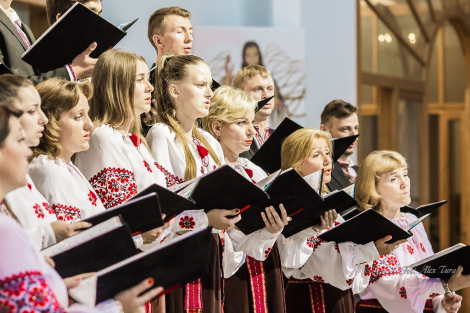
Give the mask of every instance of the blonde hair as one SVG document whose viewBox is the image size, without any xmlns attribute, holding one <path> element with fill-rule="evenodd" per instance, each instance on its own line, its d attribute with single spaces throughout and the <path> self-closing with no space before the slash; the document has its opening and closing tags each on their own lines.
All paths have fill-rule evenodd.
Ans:
<svg viewBox="0 0 470 313">
<path fill-rule="evenodd" d="M 216 121 L 224 123 L 232 123 L 239 119 L 243 119 L 251 113 L 254 113 L 257 103 L 251 95 L 239 89 L 228 86 L 221 86 L 215 91 L 214 95 L 211 99 L 211 103 L 208 116 L 203 118 L 202 121 L 203 129 L 212 134 L 216 139 L 217 137 L 212 130 L 212 123 Z"/>
<path fill-rule="evenodd" d="M 327 132 L 326 132 L 312 128 L 302 128 L 289 135 L 284 141 L 281 148 L 281 168 L 283 171 L 292 167 L 294 170 L 298 171 L 299 167 L 303 164 L 314 147 L 314 139 L 324 139 L 329 147 L 330 157 L 332 157 L 332 144 L 331 135 Z M 329 191 L 324 183 L 322 187 L 322 192 L 327 193 Z"/>
<path fill-rule="evenodd" d="M 154 95 L 157 102 L 157 108 L 152 113 L 152 123 L 159 122 L 166 124 L 175 134 L 177 139 L 182 145 L 184 150 L 186 167 L 185 169 L 184 180 L 189 181 L 197 176 L 196 162 L 190 148 L 188 141 L 185 136 L 183 129 L 177 119 L 175 105 L 172 98 L 169 93 L 169 86 L 184 79 L 188 76 L 191 66 L 195 66 L 203 64 L 208 65 L 205 61 L 197 56 L 187 55 L 174 56 L 171 54 L 164 54 L 158 65 L 157 70 Z M 210 155 L 219 167 L 221 163 L 213 149 L 198 129 L 196 122 L 192 130 L 192 137 L 200 141 L 209 151 Z"/>
<path fill-rule="evenodd" d="M 90 104 L 90 116 L 94 123 L 95 127 L 106 124 L 118 130 L 123 130 L 125 126 L 129 125 L 129 132 L 137 135 L 148 149 L 148 146 L 144 136 L 141 133 L 141 120 L 139 116 L 136 116 L 134 108 L 134 99 L 136 76 L 136 68 L 138 60 L 147 63 L 143 57 L 132 52 L 116 49 L 106 51 L 100 56 L 95 66 L 93 73 L 93 78 L 94 92 Z"/>
<path fill-rule="evenodd" d="M 355 181 L 356 186 L 355 189 L 355 196 L 361 210 L 365 210 L 372 207 L 378 211 L 381 197 L 378 193 L 376 188 L 380 180 L 381 175 L 395 170 L 400 167 L 407 167 L 407 162 L 405 158 L 397 152 L 384 150 L 382 151 L 375 151 L 369 154 L 362 163 Z"/>
<path fill-rule="evenodd" d="M 260 65 L 250 65 L 243 68 L 238 72 L 234 78 L 233 83 L 233 84 L 235 88 L 244 89 L 244 86 L 248 80 L 252 78 L 257 75 L 260 75 L 263 79 L 267 79 L 268 77 L 272 77 L 271 74 L 264 66 Z"/>
<path fill-rule="evenodd" d="M 175 15 L 180 16 L 184 18 L 191 19 L 191 13 L 183 8 L 176 6 L 171 7 L 167 7 L 161 8 L 155 11 L 150 17 L 148 23 L 148 38 L 153 47 L 156 49 L 156 46 L 153 40 L 153 35 L 164 35 L 163 31 L 165 19 L 166 16 L 171 15 Z"/>
<path fill-rule="evenodd" d="M 55 77 L 42 82 L 36 86 L 36 88 L 41 98 L 42 104 L 41 106 L 42 110 L 49 120 L 45 127 L 39 145 L 33 149 L 33 157 L 43 154 L 48 156 L 54 159 L 57 158 L 61 151 L 60 138 L 59 132 L 60 128 L 58 124 L 62 114 L 69 111 L 78 104 L 82 92 L 89 101 L 93 94 L 93 87 L 89 82 L 81 83 L 68 81 L 63 78 L 59 78 Z"/>
</svg>

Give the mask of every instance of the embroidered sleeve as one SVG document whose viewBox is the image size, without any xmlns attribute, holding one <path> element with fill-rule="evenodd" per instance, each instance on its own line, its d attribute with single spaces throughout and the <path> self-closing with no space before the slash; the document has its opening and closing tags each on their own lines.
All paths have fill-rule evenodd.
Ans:
<svg viewBox="0 0 470 313">
<path fill-rule="evenodd" d="M 39 271 L 27 271 L 15 274 L 0 280 L 0 308 L 2 312 L 65 312 L 63 308 L 60 305 L 53 292 Z"/>
<path fill-rule="evenodd" d="M 268 256 L 280 233 L 271 234 L 264 228 L 248 235 L 243 234 L 242 232 L 236 229 L 232 229 L 226 232 L 226 236 L 230 237 L 235 251 L 243 252 L 249 256 L 255 259 L 260 261 L 264 261 Z"/>
<path fill-rule="evenodd" d="M 315 243 L 317 232 L 312 229 L 313 228 L 308 228 L 286 239 L 282 234 L 278 238 L 277 243 L 279 250 L 281 258 L 281 265 L 285 268 L 297 269 L 304 265 L 305 263 L 311 255 L 315 246 Z"/>
</svg>

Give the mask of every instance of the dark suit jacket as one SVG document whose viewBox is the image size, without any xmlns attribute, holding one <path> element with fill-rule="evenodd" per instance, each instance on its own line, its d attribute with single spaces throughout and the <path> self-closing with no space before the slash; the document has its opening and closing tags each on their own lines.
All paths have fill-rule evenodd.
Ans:
<svg viewBox="0 0 470 313">
<path fill-rule="evenodd" d="M 41 73 L 22 60 L 21 56 L 27 49 L 26 45 L 16 29 L 6 14 L 0 9 L 0 62 L 3 62 L 13 73 L 30 77 L 35 84 L 53 77 L 62 77 L 68 79 L 70 79 L 67 69 L 64 67 L 45 73 Z M 22 28 L 32 44 L 35 40 L 34 36 L 31 30 L 26 24 L 22 23 Z M 49 58 L 54 56 L 45 56 Z"/>
<path fill-rule="evenodd" d="M 346 176 L 343 171 L 340 165 L 336 162 L 335 162 L 333 166 L 332 173 L 332 177 L 330 183 L 327 184 L 327 186 L 330 191 L 339 190 L 343 189 L 351 185 L 351 184 Z M 357 173 L 359 169 L 358 165 L 354 165 L 353 168 Z"/>
</svg>

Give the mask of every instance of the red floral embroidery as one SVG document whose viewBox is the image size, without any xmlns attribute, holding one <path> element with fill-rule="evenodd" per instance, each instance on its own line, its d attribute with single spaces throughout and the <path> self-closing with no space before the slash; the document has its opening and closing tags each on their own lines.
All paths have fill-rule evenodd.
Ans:
<svg viewBox="0 0 470 313">
<path fill-rule="evenodd" d="M 92 191 L 90 190 L 88 194 L 89 200 L 91 202 L 93 206 L 97 206 L 97 204 L 96 203 L 98 198 L 97 198 L 96 194 Z"/>
<path fill-rule="evenodd" d="M 224 237 L 220 237 L 220 246 L 223 254 L 225 251 L 225 239 Z M 225 234 L 224 235 L 225 237 Z"/>
<path fill-rule="evenodd" d="M 162 166 L 156 162 L 153 164 L 164 174 L 167 187 L 174 186 L 172 185 L 183 183 L 184 181 L 184 180 L 172 174 Z"/>
<path fill-rule="evenodd" d="M 420 242 L 420 247 L 422 251 L 426 253 L 426 251 L 424 245 L 421 243 Z"/>
<path fill-rule="evenodd" d="M 97 174 L 92 177 L 89 181 L 103 204 L 106 208 L 111 208 L 120 204 L 137 194 L 137 188 L 133 172 L 120 168 L 113 168 L 109 167 L 102 170 Z"/>
<path fill-rule="evenodd" d="M 272 248 L 268 248 L 268 249 L 264 251 L 265 258 L 267 258 L 268 257 L 270 252 L 271 252 Z"/>
<path fill-rule="evenodd" d="M 334 247 L 337 252 L 340 253 L 338 244 L 336 243 L 334 243 Z"/>
<path fill-rule="evenodd" d="M 354 278 L 346 280 L 346 283 L 350 286 L 353 284 L 354 280 Z"/>
<path fill-rule="evenodd" d="M 307 239 L 306 244 L 309 248 L 317 249 L 324 241 L 321 239 L 314 236 L 311 236 L 313 237 Z"/>
<path fill-rule="evenodd" d="M 408 251 L 411 255 L 414 254 L 414 248 L 413 248 L 409 245 L 407 245 L 407 249 Z"/>
<path fill-rule="evenodd" d="M 375 260 L 373 263 L 370 281 L 371 284 L 377 281 L 384 276 L 401 275 L 402 269 L 398 260 L 392 251 L 391 255 L 381 256 L 379 260 Z"/>
<path fill-rule="evenodd" d="M 180 220 L 179 224 L 181 228 L 188 229 L 193 229 L 195 225 L 194 218 L 190 216 L 183 216 L 185 217 L 181 217 Z"/>
<path fill-rule="evenodd" d="M 401 298 L 406 299 L 407 299 L 407 296 L 405 287 L 401 287 L 399 291 L 399 295 L 400 293 Z"/>
<path fill-rule="evenodd" d="M 58 220 L 62 220 L 67 222 L 72 223 L 79 221 L 81 221 L 81 214 L 79 209 L 75 207 L 65 205 L 61 204 L 54 204 L 53 207 L 54 210 Z"/>
<path fill-rule="evenodd" d="M 371 268 L 367 263 L 365 266 L 364 272 L 364 276 L 370 276 L 371 274 Z"/>
<path fill-rule="evenodd" d="M 0 312 L 20 312 L 24 313 L 43 312 L 55 312 L 53 313 L 65 312 L 60 306 L 54 294 L 47 284 L 40 272 L 36 271 L 32 271 L 10 276 L 0 281 Z"/>
<path fill-rule="evenodd" d="M 203 166 L 201 166 L 200 171 L 203 175 L 204 174 L 204 170 Z"/>
<path fill-rule="evenodd" d="M 144 160 L 143 162 L 145 167 L 146 167 L 146 168 L 148 172 L 152 172 L 152 171 L 148 163 Z"/>
<path fill-rule="evenodd" d="M 35 204 L 33 207 L 38 218 L 44 218 L 44 213 L 43 209 L 40 204 Z"/>
<path fill-rule="evenodd" d="M 315 275 L 312 280 L 315 282 L 320 283 L 325 283 L 325 282 L 321 276 Z"/>
<path fill-rule="evenodd" d="M 438 293 L 433 293 L 429 295 L 429 298 L 433 299 L 434 298 L 438 296 L 440 296 L 440 294 Z"/>
<path fill-rule="evenodd" d="M 50 203 L 44 202 L 43 201 L 42 206 L 44 207 L 44 211 L 45 210 L 50 214 L 55 214 L 55 212 L 52 206 L 53 205 L 48 204 Z"/>
</svg>

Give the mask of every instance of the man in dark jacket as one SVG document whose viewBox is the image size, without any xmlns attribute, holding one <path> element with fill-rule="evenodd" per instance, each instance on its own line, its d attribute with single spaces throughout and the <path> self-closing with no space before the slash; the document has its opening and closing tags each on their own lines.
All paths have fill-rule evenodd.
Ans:
<svg viewBox="0 0 470 313">
<path fill-rule="evenodd" d="M 357 135 L 359 126 L 356 107 L 342 100 L 334 100 L 326 105 L 321 115 L 321 121 L 320 130 L 329 132 L 333 138 L 339 138 Z M 331 191 L 340 190 L 354 183 L 359 167 L 355 165 L 350 156 L 354 153 L 357 141 L 352 144 L 333 166 L 331 183 L 326 184 Z"/>
</svg>

